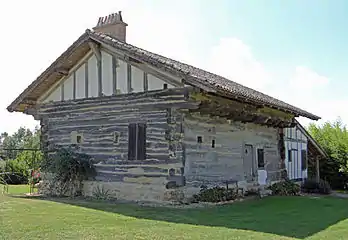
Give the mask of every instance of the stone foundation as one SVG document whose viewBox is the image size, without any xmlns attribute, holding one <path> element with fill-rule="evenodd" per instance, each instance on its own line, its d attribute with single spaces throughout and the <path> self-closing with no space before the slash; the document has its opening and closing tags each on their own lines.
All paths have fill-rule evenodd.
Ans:
<svg viewBox="0 0 348 240">
<path fill-rule="evenodd" d="M 116 182 L 87 181 L 83 182 L 83 195 L 86 196 L 93 197 L 98 188 L 102 189 L 107 190 L 111 198 L 133 201 L 148 201 L 159 202 L 164 201 L 165 185 L 155 184 L 140 184 L 136 183 Z"/>
<path fill-rule="evenodd" d="M 82 187 L 82 195 L 86 197 L 95 197 L 101 192 L 107 192 L 106 198 L 130 201 L 149 202 L 185 202 L 200 191 L 200 187 L 188 186 L 190 185 L 174 189 L 166 189 L 164 184 L 145 184 L 121 182 L 113 182 L 91 181 L 84 181 Z M 39 193 L 45 195 L 57 195 L 57 185 L 48 180 L 45 180 L 41 182 L 39 189 Z M 247 183 L 243 181 L 238 183 L 238 188 L 243 189 L 244 193 L 249 190 L 256 191 L 262 187 L 255 183 Z M 228 188 L 236 188 L 235 184 L 230 184 Z M 225 187 L 222 183 L 220 186 Z M 261 188 L 264 189 L 265 185 Z"/>
</svg>

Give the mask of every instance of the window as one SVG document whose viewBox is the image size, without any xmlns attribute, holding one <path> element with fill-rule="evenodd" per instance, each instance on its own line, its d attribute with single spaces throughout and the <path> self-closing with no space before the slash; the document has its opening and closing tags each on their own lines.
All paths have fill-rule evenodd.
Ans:
<svg viewBox="0 0 348 240">
<path fill-rule="evenodd" d="M 131 160 L 145 160 L 146 158 L 146 124 L 142 123 L 130 123 L 128 129 L 128 159 Z"/>
<path fill-rule="evenodd" d="M 118 132 L 114 132 L 113 137 L 113 141 L 115 144 L 119 144 L 120 133 Z"/>
<path fill-rule="evenodd" d="M 210 147 L 215 148 L 215 139 L 212 139 L 212 146 Z"/>
<path fill-rule="evenodd" d="M 168 88 L 168 84 L 163 84 L 163 89 L 167 89 Z"/>
<path fill-rule="evenodd" d="M 296 159 L 294 160 L 298 161 L 297 154 L 297 149 L 289 149 L 288 152 L 288 162 L 292 162 L 294 159 L 293 160 L 294 156 Z M 293 154 L 294 151 L 296 154 Z"/>
<path fill-rule="evenodd" d="M 71 144 L 79 144 L 83 143 L 83 136 L 82 134 L 77 132 L 78 131 L 72 131 L 70 135 L 71 140 Z"/>
<path fill-rule="evenodd" d="M 264 149 L 257 149 L 257 156 L 258 164 L 258 168 L 263 168 L 265 167 L 264 154 Z"/>
<path fill-rule="evenodd" d="M 292 151 L 290 150 L 288 150 L 288 162 L 292 162 Z"/>
<path fill-rule="evenodd" d="M 301 150 L 301 168 L 302 170 L 306 170 L 307 168 L 307 151 L 305 150 Z"/>
<path fill-rule="evenodd" d="M 197 136 L 197 143 L 202 143 L 203 141 L 203 140 L 202 136 Z"/>
</svg>

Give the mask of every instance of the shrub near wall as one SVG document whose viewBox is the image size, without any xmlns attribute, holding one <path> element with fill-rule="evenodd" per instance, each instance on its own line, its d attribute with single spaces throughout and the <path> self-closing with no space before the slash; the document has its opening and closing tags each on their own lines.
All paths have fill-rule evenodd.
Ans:
<svg viewBox="0 0 348 240">
<path fill-rule="evenodd" d="M 209 202 L 214 203 L 234 200 L 238 198 L 238 194 L 236 190 L 234 189 L 227 189 L 223 187 L 216 186 L 211 188 L 203 187 L 202 187 L 199 193 L 194 195 L 192 201 L 193 202 Z"/>
<path fill-rule="evenodd" d="M 89 155 L 81 153 L 75 152 L 76 148 L 72 147 L 66 148 L 58 148 L 55 153 L 48 158 L 43 161 L 41 170 L 47 174 L 43 174 L 52 177 L 46 177 L 46 184 L 42 185 L 49 189 L 48 192 L 51 192 L 51 194 L 61 196 L 77 196 L 82 195 L 83 184 L 83 180 L 87 180 L 91 178 L 95 177 L 96 173 L 95 169 L 93 165 L 92 159 Z M 47 189 L 41 189 L 44 191 Z M 42 178 L 45 180 L 45 177 Z"/>
<path fill-rule="evenodd" d="M 331 193 L 331 189 L 330 185 L 327 181 L 323 180 L 321 180 L 318 182 L 314 179 L 307 179 L 302 183 L 301 188 L 302 192 L 309 193 L 325 194 L 329 194 Z"/>
<path fill-rule="evenodd" d="M 272 191 L 272 195 L 289 196 L 295 196 L 300 194 L 300 186 L 294 182 L 290 180 L 282 180 L 269 186 L 268 189 Z"/>
</svg>

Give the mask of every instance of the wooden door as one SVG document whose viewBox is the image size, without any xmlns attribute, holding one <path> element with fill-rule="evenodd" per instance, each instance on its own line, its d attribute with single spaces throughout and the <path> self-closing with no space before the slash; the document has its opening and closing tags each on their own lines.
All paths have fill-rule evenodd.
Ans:
<svg viewBox="0 0 348 240">
<path fill-rule="evenodd" d="M 249 144 L 245 144 L 244 146 L 243 161 L 244 173 L 245 179 L 249 182 L 255 180 L 256 175 L 255 170 L 256 172 L 255 165 L 255 160 L 254 155 L 253 146 Z"/>
</svg>

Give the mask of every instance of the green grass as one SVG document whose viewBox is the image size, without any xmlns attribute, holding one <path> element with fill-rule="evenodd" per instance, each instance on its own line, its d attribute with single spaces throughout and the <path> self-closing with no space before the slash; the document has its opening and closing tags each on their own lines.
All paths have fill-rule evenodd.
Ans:
<svg viewBox="0 0 348 240">
<path fill-rule="evenodd" d="M 143 207 L 127 204 L 114 204 L 95 201 L 88 201 L 63 199 L 49 200 L 26 198 L 8 195 L 0 197 L 0 239 L 152 239 L 240 239 L 244 240 L 251 239 L 257 240 L 288 239 L 309 239 L 313 240 L 326 239 L 348 239 L 348 200 L 325 197 L 320 198 L 298 197 L 271 197 L 261 200 L 247 201 L 230 205 L 203 209 L 176 209 Z M 21 191 L 18 187 L 10 186 L 10 192 L 17 194 Z"/>
<path fill-rule="evenodd" d="M 8 185 L 8 191 L 7 193 L 11 195 L 19 194 L 23 194 L 31 192 L 30 191 L 30 185 Z M 0 194 L 1 194 L 4 188 L 4 185 L 0 184 Z M 34 192 L 37 192 L 37 190 L 38 189 L 34 188 Z"/>
</svg>

